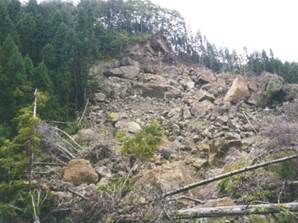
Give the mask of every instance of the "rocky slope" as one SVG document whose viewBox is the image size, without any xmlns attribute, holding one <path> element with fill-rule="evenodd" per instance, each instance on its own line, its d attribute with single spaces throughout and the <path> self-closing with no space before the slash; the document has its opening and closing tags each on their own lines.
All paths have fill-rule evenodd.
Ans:
<svg viewBox="0 0 298 223">
<path fill-rule="evenodd" d="M 161 37 L 154 37 L 150 41 L 132 46 L 121 54 L 118 60 L 99 62 L 92 67 L 91 72 L 90 90 L 93 96 L 88 104 L 85 120 L 89 127 L 80 131 L 73 137 L 83 148 L 73 153 L 73 159 L 64 167 L 57 167 L 51 181 L 45 180 L 46 187 L 51 189 L 59 208 L 72 207 L 67 213 L 74 222 L 111 222 L 121 220 L 143 222 L 166 222 L 173 217 L 171 211 L 181 208 L 196 206 L 217 206 L 261 202 L 293 201 L 298 197 L 294 189 L 282 186 L 286 180 L 295 180 L 297 173 L 293 170 L 289 176 L 285 176 L 278 170 L 267 169 L 246 174 L 223 181 L 215 182 L 195 189 L 178 196 L 153 203 L 154 198 L 166 192 L 196 181 L 286 154 L 291 154 L 293 147 L 298 144 L 297 86 L 285 84 L 282 78 L 274 74 L 265 74 L 261 76 L 243 76 L 227 73 L 216 74 L 205 68 L 184 63 L 175 58 L 166 42 Z M 140 162 L 132 167 L 124 156 L 120 154 L 119 148 L 121 143 L 115 135 L 120 130 L 129 136 L 141 131 L 151 120 L 158 120 L 164 131 L 163 141 L 152 160 Z M 257 222 L 251 216 L 242 218 L 206 219 L 206 222 Z M 125 186 L 128 180 L 132 185 L 117 190 L 117 179 L 124 179 Z M 253 216 L 274 223 L 274 218 L 262 216 Z M 297 163 L 291 161 L 290 168 Z M 283 170 L 288 167 L 278 166 Z"/>
</svg>

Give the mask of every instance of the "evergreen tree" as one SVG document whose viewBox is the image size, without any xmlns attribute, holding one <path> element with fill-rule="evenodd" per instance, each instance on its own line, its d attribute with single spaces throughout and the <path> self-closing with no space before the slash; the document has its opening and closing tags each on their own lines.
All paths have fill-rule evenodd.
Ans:
<svg viewBox="0 0 298 223">
<path fill-rule="evenodd" d="M 45 92 L 52 93 L 52 83 L 49 77 L 48 70 L 45 64 L 42 62 L 36 67 L 32 70 L 32 77 L 31 81 L 33 89 L 37 88 Z"/>
<path fill-rule="evenodd" d="M 28 54 L 31 58 L 36 59 L 38 56 L 38 54 L 36 46 L 35 37 L 37 29 L 37 25 L 35 21 L 33 16 L 29 13 L 22 13 L 16 25 L 17 31 L 18 34 L 20 39 L 21 49 L 23 55 L 27 55 Z"/>
<path fill-rule="evenodd" d="M 1 47 L 0 54 L 0 80 L 1 78 L 0 87 L 1 91 L 0 92 L 1 101 L 0 102 L 0 122 L 5 122 L 10 120 L 15 114 L 18 109 L 23 106 L 26 101 L 25 91 L 27 82 L 27 79 L 25 74 L 25 70 L 23 58 L 12 38 L 9 34 Z"/>
<path fill-rule="evenodd" d="M 6 1 L 0 1 L 0 44 L 4 41 L 8 34 L 11 34 L 14 30 L 13 24 L 12 20 L 11 20 L 8 12 L 7 5 L 5 2 Z"/>
</svg>

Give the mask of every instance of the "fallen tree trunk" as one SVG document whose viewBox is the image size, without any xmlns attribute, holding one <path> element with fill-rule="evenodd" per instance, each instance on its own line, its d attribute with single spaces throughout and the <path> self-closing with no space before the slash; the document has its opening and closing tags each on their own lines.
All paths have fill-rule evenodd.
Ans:
<svg viewBox="0 0 298 223">
<path fill-rule="evenodd" d="M 198 207 L 181 210 L 176 211 L 176 218 L 181 219 L 186 219 L 203 218 L 214 217 L 237 216 L 253 214 L 269 214 L 278 213 L 282 210 L 286 208 L 288 211 L 297 212 L 298 212 L 298 202 L 291 202 L 293 203 L 270 204 L 248 205 L 227 206 L 217 207 Z"/>
<path fill-rule="evenodd" d="M 278 159 L 261 163 L 246 167 L 236 170 L 226 173 L 207 179 L 190 184 L 182 187 L 175 190 L 171 191 L 168 192 L 163 195 L 163 198 L 165 198 L 169 196 L 184 192 L 197 187 L 200 186 L 204 185 L 229 177 L 243 173 L 249 171 L 264 167 L 266 167 L 275 164 L 298 158 L 298 155 L 290 155 L 292 156 L 288 156 Z"/>
</svg>

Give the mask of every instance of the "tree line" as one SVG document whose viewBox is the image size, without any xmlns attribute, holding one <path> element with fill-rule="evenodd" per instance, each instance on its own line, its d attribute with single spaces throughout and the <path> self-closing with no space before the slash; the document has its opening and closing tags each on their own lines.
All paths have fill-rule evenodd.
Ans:
<svg viewBox="0 0 298 223">
<path fill-rule="evenodd" d="M 121 50 L 131 43 L 137 41 L 141 41 L 153 34 L 161 34 L 167 39 L 177 55 L 186 57 L 195 63 L 201 64 L 217 72 L 226 71 L 245 73 L 260 74 L 264 71 L 278 73 L 290 82 L 298 82 L 298 67 L 296 63 L 283 62 L 266 51 L 240 54 L 225 48 L 220 48 L 211 43 L 199 31 L 194 35 L 187 29 L 184 19 L 177 11 L 163 8 L 146 0 L 81 0 L 77 5 L 67 2 L 56 0 L 38 3 L 34 0 L 30 0 L 24 5 L 18 0 L 2 0 L 0 4 L 0 68 L 1 86 L 0 117 L 1 129 L 11 126 L 11 121 L 19 109 L 32 100 L 32 93 L 36 87 L 49 95 L 47 107 L 42 114 L 44 119 L 67 120 L 74 118 L 75 112 L 81 109 L 86 99 L 88 72 L 90 65 L 96 60 L 115 56 Z M 7 134 L 14 131 L 10 128 Z"/>
<path fill-rule="evenodd" d="M 211 69 L 216 72 L 234 72 L 247 75 L 260 75 L 264 72 L 274 73 L 278 74 L 284 78 L 287 82 L 292 83 L 298 83 L 298 63 L 294 62 L 282 62 L 279 58 L 275 57 L 272 49 L 268 51 L 264 50 L 248 53 L 247 49 L 245 46 L 242 53 L 237 53 L 234 49 L 232 51 L 225 47 L 218 47 L 208 41 L 209 40 L 198 31 L 195 35 L 190 34 L 188 37 L 188 41 L 190 44 L 189 50 L 185 56 L 189 58 L 192 62 L 201 64 Z"/>
</svg>

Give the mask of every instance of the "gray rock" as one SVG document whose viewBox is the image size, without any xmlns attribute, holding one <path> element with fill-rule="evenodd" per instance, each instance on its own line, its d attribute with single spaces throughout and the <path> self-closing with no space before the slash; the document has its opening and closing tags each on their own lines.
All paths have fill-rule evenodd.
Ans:
<svg viewBox="0 0 298 223">
<path fill-rule="evenodd" d="M 184 107 L 183 110 L 183 119 L 189 119 L 193 116 L 192 115 L 188 107 Z"/>
<path fill-rule="evenodd" d="M 243 100 L 246 100 L 250 95 L 250 91 L 248 87 L 248 83 L 243 77 L 239 76 L 237 76 L 234 80 L 232 85 L 229 90 L 225 96 L 224 100 L 235 104 Z"/>
<path fill-rule="evenodd" d="M 194 116 L 203 116 L 207 114 L 209 112 L 215 107 L 213 103 L 207 100 L 201 102 L 197 102 L 192 105 L 191 112 Z"/>
<path fill-rule="evenodd" d="M 211 94 L 204 90 L 200 90 L 199 93 L 200 96 L 199 96 L 198 100 L 199 102 L 207 100 L 211 102 L 214 102 L 216 98 Z"/>
<path fill-rule="evenodd" d="M 189 78 L 185 78 L 187 77 L 183 78 L 184 79 L 180 80 L 180 84 L 182 85 L 185 90 L 190 90 L 194 88 L 195 86 L 195 82 L 194 82 Z"/>
<path fill-rule="evenodd" d="M 283 89 L 284 81 L 282 77 L 276 74 L 273 74 L 268 73 L 264 74 L 263 84 L 264 90 L 264 94 L 266 95 L 273 94 L 273 93 L 281 91 Z"/>
<path fill-rule="evenodd" d="M 109 70 L 104 72 L 104 75 L 107 77 L 115 76 L 116 77 L 131 79 L 136 79 L 140 71 L 140 68 L 137 66 L 124 66 L 117 68 L 113 68 Z"/>
<path fill-rule="evenodd" d="M 96 99 L 94 100 L 98 102 L 102 102 L 106 101 L 106 95 L 102 93 L 95 93 L 94 98 Z"/>
<path fill-rule="evenodd" d="M 123 131 L 127 133 L 135 133 L 141 130 L 142 129 L 140 125 L 137 123 L 133 121 L 123 120 L 119 120 L 121 121 L 116 122 L 115 127 L 118 129 Z"/>
<path fill-rule="evenodd" d="M 106 177 L 108 178 L 112 177 L 112 173 L 110 169 L 108 167 L 104 166 L 98 166 L 100 167 L 96 167 L 95 169 L 98 175 L 102 177 Z"/>
<path fill-rule="evenodd" d="M 83 129 L 79 130 L 77 134 L 73 136 L 74 139 L 82 143 L 86 142 L 90 142 L 95 141 L 98 139 L 98 134 L 94 129 L 88 128 L 90 129 Z"/>
</svg>

